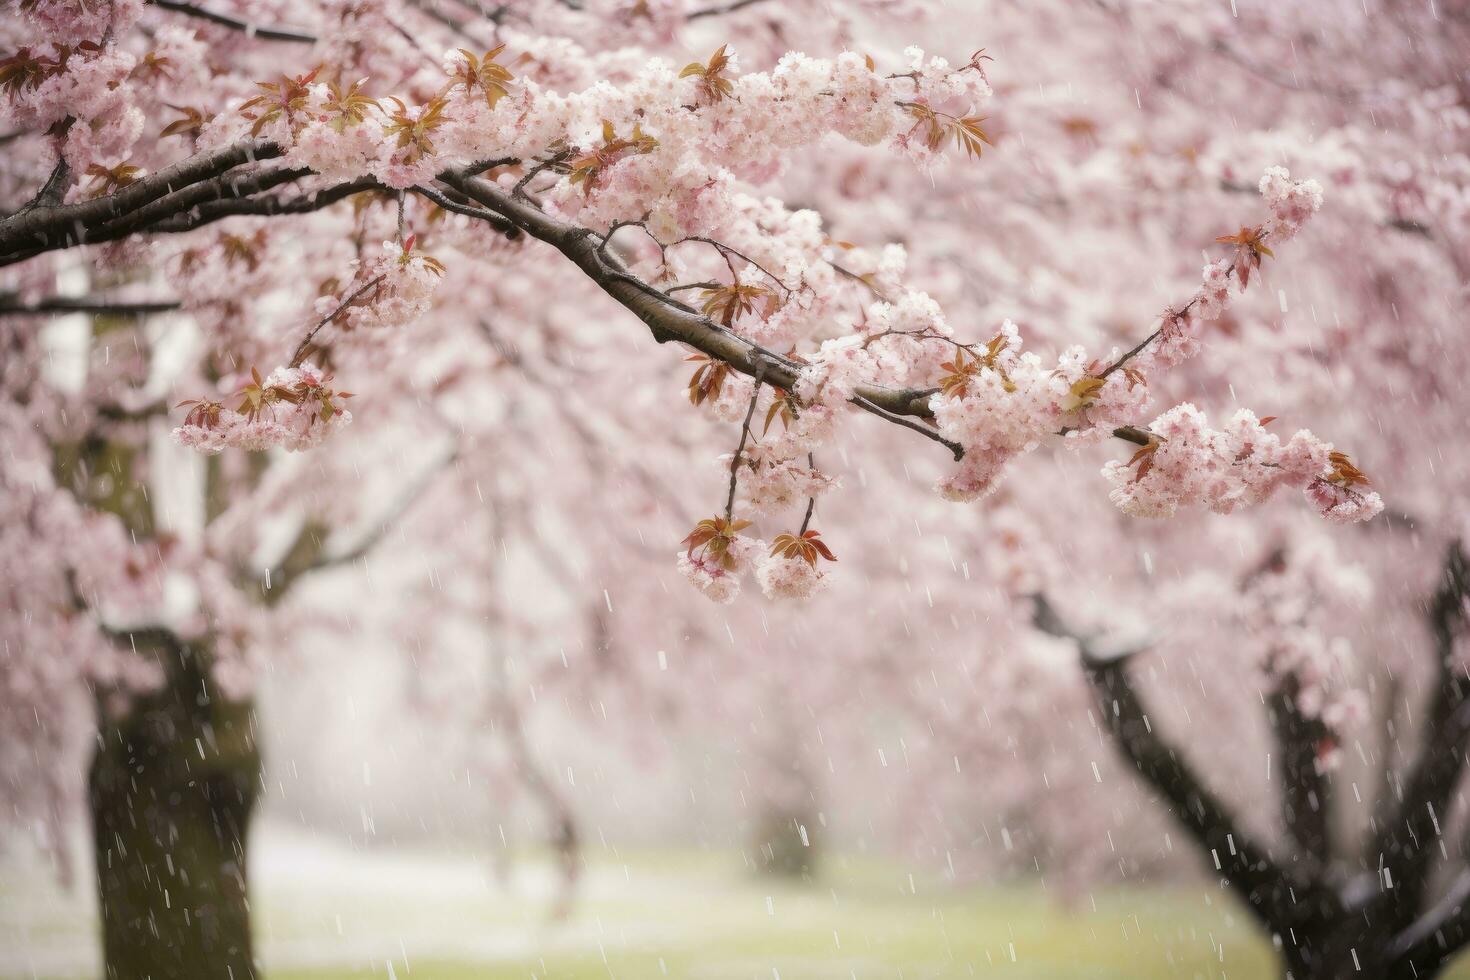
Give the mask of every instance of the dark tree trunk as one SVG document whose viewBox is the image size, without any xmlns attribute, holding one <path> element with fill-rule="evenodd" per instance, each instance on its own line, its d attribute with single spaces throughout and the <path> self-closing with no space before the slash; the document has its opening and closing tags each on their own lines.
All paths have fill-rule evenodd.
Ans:
<svg viewBox="0 0 1470 980">
<path fill-rule="evenodd" d="M 815 876 L 817 855 L 811 837 L 811 828 L 816 825 L 809 812 L 771 805 L 764 810 L 755 828 L 754 838 L 757 866 L 760 871 L 774 875 L 809 880 Z"/>
<path fill-rule="evenodd" d="M 1278 858 L 1247 834 L 1232 809 L 1205 784 L 1182 753 L 1151 722 L 1145 700 L 1131 682 L 1127 662 L 1138 650 L 1097 657 L 1087 639 L 1072 632 L 1043 595 L 1035 597 L 1034 625 L 1043 632 L 1077 641 L 1104 731 L 1120 754 L 1168 802 L 1169 809 L 1276 943 L 1288 980 L 1427 980 L 1440 974 L 1470 943 L 1470 869 L 1463 869 L 1432 908 L 1428 904 L 1434 867 L 1448 858 L 1439 821 L 1448 814 L 1470 753 L 1470 675 L 1455 656 L 1455 644 L 1470 620 L 1470 560 L 1457 540 L 1448 549 L 1439 586 L 1427 607 L 1438 675 L 1424 725 L 1423 746 L 1376 828 L 1358 874 L 1345 882 L 1333 874 L 1333 844 L 1328 813 L 1330 782 L 1316 769 L 1316 752 L 1327 729 L 1295 708 L 1295 679 L 1290 678 L 1271 699 L 1271 718 L 1283 759 L 1283 821 L 1291 843 Z"/>
<path fill-rule="evenodd" d="M 252 952 L 246 879 L 246 835 L 260 780 L 260 758 L 254 737 L 252 704 L 222 700 L 204 674 L 200 651 L 184 645 L 168 633 L 154 630 L 132 635 L 140 651 L 156 652 L 169 677 L 159 692 L 136 699 L 120 722 L 102 722 L 89 779 L 106 980 L 254 980 L 257 974 Z"/>
<path fill-rule="evenodd" d="M 1361 980 L 1365 977 L 1386 978 L 1392 975 L 1391 964 L 1385 961 L 1393 935 L 1386 927 L 1386 920 L 1377 928 L 1365 921 L 1365 916 L 1348 914 L 1334 922 L 1319 926 L 1293 930 L 1295 943 L 1290 935 L 1282 937 L 1282 956 L 1287 980 Z"/>
</svg>

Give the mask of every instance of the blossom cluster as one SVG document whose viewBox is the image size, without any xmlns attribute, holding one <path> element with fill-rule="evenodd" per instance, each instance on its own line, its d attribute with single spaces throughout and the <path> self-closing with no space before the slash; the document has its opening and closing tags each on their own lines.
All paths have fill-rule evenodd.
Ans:
<svg viewBox="0 0 1470 980">
<path fill-rule="evenodd" d="M 1348 480 L 1339 467 L 1352 465 L 1309 431 L 1300 429 L 1285 443 L 1248 409 L 1238 410 L 1220 430 L 1211 427 L 1205 414 L 1187 402 L 1170 410 L 1150 424 L 1151 439 L 1128 461 L 1109 461 L 1102 473 L 1113 486 L 1110 497 L 1126 514 L 1143 517 L 1170 517 L 1182 506 L 1201 506 L 1219 514 L 1264 501 L 1282 487 L 1299 487 L 1325 518 L 1338 522 L 1370 519 L 1382 510 L 1382 500 L 1376 492 L 1357 489 L 1352 483 L 1367 483 L 1365 479 Z"/>
<path fill-rule="evenodd" d="M 323 318 L 304 340 L 295 366 L 280 368 L 263 380 L 257 374 L 240 389 L 241 403 L 234 410 L 215 400 L 189 400 L 180 404 L 191 407 L 183 425 L 172 431 L 176 440 L 205 454 L 214 454 L 231 447 L 254 452 L 280 446 L 291 451 L 313 448 L 350 423 L 352 416 L 340 403 L 353 395 L 330 388 L 331 378 L 315 365 L 303 360 L 309 344 L 321 342 L 329 337 L 411 325 L 427 312 L 445 269 L 438 260 L 415 249 L 416 236 L 410 235 L 404 242 L 384 241 L 382 256 L 358 267 L 348 286 L 317 298 L 316 309 Z M 332 332 L 319 339 L 318 334 L 328 329 Z"/>
<path fill-rule="evenodd" d="M 191 400 L 182 404 L 191 406 L 183 424 L 172 431 L 176 441 L 204 453 L 215 454 L 229 448 L 258 452 L 274 448 L 298 451 L 312 448 L 351 422 L 352 413 L 339 405 L 342 399 L 352 397 L 350 393 L 335 391 L 329 386 L 332 378 L 310 363 L 276 369 L 263 379 L 254 371 L 251 380 L 236 392 L 243 399 L 234 410 L 215 400 Z"/>
<path fill-rule="evenodd" d="M 1294 181 L 1284 168 L 1272 167 L 1259 183 L 1272 218 L 1266 224 L 1219 239 L 1234 247 L 1234 255 L 1206 265 L 1200 290 L 1183 305 L 1165 312 L 1158 330 L 1133 350 L 1101 362 L 1074 344 L 1051 362 L 1024 348 L 1019 328 L 1008 319 L 986 344 L 961 342 L 934 299 L 904 285 L 902 250 L 874 254 L 845 244 L 814 261 L 800 220 L 783 222 L 768 208 L 762 215 L 762 236 L 749 235 L 737 220 L 728 232 L 746 266 L 732 272 L 733 283 L 707 292 L 706 311 L 717 311 L 726 327 L 749 338 L 790 337 L 788 323 L 773 331 L 767 324 L 789 309 L 817 349 L 805 355 L 793 390 L 764 405 L 767 431 L 773 418 L 795 423 L 805 438 L 785 437 L 748 449 L 733 472 L 746 492 L 752 517 L 815 496 L 829 481 L 809 485 L 815 470 L 799 461 L 830 438 L 831 420 L 868 387 L 935 386 L 927 401 L 938 436 L 963 453 L 959 465 L 937 485 L 944 497 L 968 502 L 992 494 L 1013 460 L 1062 435 L 1070 446 L 1096 442 L 1125 427 L 1143 444 L 1130 460 L 1110 462 L 1104 470 L 1115 504 L 1134 516 L 1164 517 L 1184 506 L 1203 506 L 1220 513 L 1263 501 L 1283 485 L 1303 489 L 1322 515 L 1332 521 L 1365 520 L 1381 510 L 1383 502 L 1346 458 L 1304 429 L 1283 444 L 1253 413 L 1242 409 L 1222 431 L 1210 429 L 1203 414 L 1188 402 L 1169 410 L 1141 429 L 1152 401 L 1150 377 L 1200 351 L 1203 324 L 1219 317 L 1271 250 L 1264 242 L 1289 240 L 1321 205 L 1321 188 L 1313 181 Z M 723 368 L 706 362 L 690 384 L 696 405 L 707 399 L 719 417 L 736 423 L 759 393 L 750 382 L 730 379 Z M 823 297 L 841 292 L 827 276 L 838 265 L 878 297 L 864 305 L 861 320 L 835 335 L 805 318 L 818 310 L 830 319 L 835 307 Z M 685 566 L 702 588 L 729 599 L 734 567 L 717 576 L 688 559 Z M 807 416 L 821 411 L 814 427 Z"/>
<path fill-rule="evenodd" d="M 797 393 L 802 399 L 834 406 L 848 399 L 860 384 L 898 383 L 939 376 L 939 389 L 929 401 L 939 433 L 965 450 L 960 466 L 940 483 L 939 492 L 954 500 L 974 500 L 992 492 L 1009 462 L 1060 433 L 1096 437 L 1114 427 L 1138 423 L 1150 401 L 1148 375 L 1199 351 L 1199 322 L 1219 317 L 1230 299 L 1232 281 L 1244 290 L 1249 278 L 1235 270 L 1259 258 L 1248 247 L 1234 259 L 1207 264 L 1201 289 L 1188 303 L 1165 314 L 1162 326 L 1131 358 L 1115 355 L 1110 367 L 1091 360 L 1080 346 L 1068 347 L 1052 365 L 1023 348 L 1018 328 L 1007 320 L 988 345 L 961 345 L 939 309 L 925 294 L 905 291 L 895 301 L 883 300 L 869 307 L 863 333 L 825 340 L 803 371 Z M 1288 239 L 1321 204 L 1321 191 L 1314 181 L 1293 181 L 1282 168 L 1272 168 L 1260 182 L 1273 216 L 1269 234 Z M 950 351 L 950 360 L 936 366 L 941 351 Z"/>
<path fill-rule="evenodd" d="M 734 563 L 728 566 L 707 555 L 681 551 L 677 558 L 678 569 L 696 589 L 713 601 L 723 604 L 732 603 L 740 596 L 744 575 L 752 573 L 766 598 L 779 599 L 808 600 L 823 591 L 828 583 L 828 575 L 813 562 L 772 552 L 772 546 L 764 540 L 738 535 L 731 551 L 737 556 Z"/>
<path fill-rule="evenodd" d="M 1203 323 L 1220 319 L 1231 303 L 1233 282 L 1242 293 L 1249 285 L 1251 271 L 1259 266 L 1263 256 L 1273 255 L 1267 241 L 1279 244 L 1294 238 L 1309 218 L 1321 208 L 1323 197 L 1322 187 L 1316 180 L 1293 180 L 1285 168 L 1274 166 L 1267 169 L 1258 186 L 1272 216 L 1266 223 L 1255 228 L 1243 228 L 1236 236 L 1223 236 L 1220 241 L 1236 244 L 1233 257 L 1209 262 L 1204 266 L 1201 286 L 1191 298 L 1179 307 L 1165 311 L 1157 336 L 1134 360 L 1134 368 L 1145 373 L 1174 366 L 1198 354 L 1201 348 Z"/>
<path fill-rule="evenodd" d="M 444 169 L 480 160 L 535 159 L 557 145 L 576 148 L 563 156 L 562 178 L 544 199 L 567 217 L 592 227 L 645 218 L 665 242 L 714 229 L 733 205 L 736 179 L 759 183 L 775 175 L 793 151 L 835 133 L 865 146 L 887 141 L 920 164 L 930 165 L 947 142 L 984 137 L 970 112 L 991 93 L 978 59 L 959 67 L 909 48 L 909 71 L 890 75 L 853 51 L 825 60 L 792 52 L 769 71 L 737 75 L 738 57 L 722 49 L 695 73 L 655 59 L 620 84 L 602 80 L 578 91 L 556 92 L 534 78 L 518 78 L 497 60 L 506 57 L 499 48 L 481 55 L 454 48 L 443 57 L 444 84 L 431 99 L 416 102 L 368 96 L 365 79 L 351 86 L 319 82 L 315 72 L 261 84 L 261 94 L 213 122 L 203 137 L 208 144 L 224 144 L 248 132 L 281 143 L 291 161 L 337 179 L 371 175 L 398 189 L 429 182 Z"/>
<path fill-rule="evenodd" d="M 349 284 L 337 295 L 324 295 L 316 300 L 317 312 L 329 319 L 329 326 L 341 333 L 363 330 L 407 327 L 421 319 L 431 307 L 434 295 L 444 276 L 444 266 L 436 259 L 415 248 L 416 236 L 410 235 L 403 242 L 387 241 L 382 242 L 383 255 L 356 268 Z"/>
<path fill-rule="evenodd" d="M 0 98 L 0 127 L 10 130 L 50 131 L 61 135 L 61 155 L 74 172 L 82 173 L 100 161 L 121 162 L 143 131 L 144 115 L 133 103 L 131 88 L 125 84 L 137 64 L 134 56 L 113 46 L 102 46 L 93 39 L 78 43 L 54 42 L 21 50 L 3 62 L 5 98 Z"/>
</svg>

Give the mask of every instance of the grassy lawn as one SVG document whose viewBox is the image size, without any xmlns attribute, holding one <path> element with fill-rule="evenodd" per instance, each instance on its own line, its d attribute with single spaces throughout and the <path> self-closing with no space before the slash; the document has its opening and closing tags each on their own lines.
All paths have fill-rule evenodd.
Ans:
<svg viewBox="0 0 1470 980">
<path fill-rule="evenodd" d="M 281 980 L 333 980 L 340 977 L 390 976 L 436 978 L 637 978 L 665 976 L 699 978 L 951 978 L 993 975 L 1020 978 L 1245 978 L 1270 976 L 1270 953 L 1229 904 L 1200 891 L 1113 893 L 1071 908 L 1061 907 L 1037 885 L 982 892 L 959 891 L 877 862 L 834 861 L 816 885 L 765 880 L 743 871 L 736 855 L 631 855 L 595 868 L 576 914 L 564 924 L 547 923 L 542 900 L 498 900 L 397 911 L 386 900 L 379 908 L 356 907 L 354 922 L 340 926 L 353 947 L 370 935 L 421 934 L 425 919 L 449 917 L 469 948 L 458 956 L 418 959 L 388 947 L 354 964 L 282 967 L 271 974 Z M 303 905 L 290 900 L 267 919 L 266 947 L 310 927 L 306 919 L 283 912 Z M 475 936 L 499 956 L 474 955 Z M 317 915 L 336 931 L 336 912 Z"/>
<path fill-rule="evenodd" d="M 269 980 L 332 980 L 375 977 L 399 980 L 509 980 L 668 977 L 769 980 L 932 980 L 968 977 L 1075 980 L 1251 980 L 1277 977 L 1270 948 L 1231 901 L 1209 889 L 1117 890 L 1064 903 L 1040 883 L 985 890 L 959 889 L 891 862 L 832 858 L 815 885 L 765 880 L 745 870 L 735 853 L 601 851 L 593 855 L 575 912 L 561 923 L 547 921 L 556 882 L 548 864 L 531 855 L 515 862 L 506 881 L 496 878 L 483 856 L 377 849 L 365 851 L 269 827 L 257 838 L 253 880 L 261 952 Z M 0 867 L 0 976 L 51 979 L 97 976 L 94 917 L 85 888 L 73 893 Z"/>
</svg>

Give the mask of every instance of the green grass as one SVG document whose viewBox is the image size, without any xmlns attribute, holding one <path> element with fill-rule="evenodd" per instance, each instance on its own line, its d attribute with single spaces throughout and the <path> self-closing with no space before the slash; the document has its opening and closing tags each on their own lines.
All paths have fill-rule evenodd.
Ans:
<svg viewBox="0 0 1470 980">
<path fill-rule="evenodd" d="M 746 870 L 735 853 L 594 853 L 574 914 L 562 922 L 547 921 L 556 881 L 545 861 L 532 855 L 516 861 L 509 881 L 497 882 L 480 857 L 385 850 L 354 851 L 342 845 L 297 837 L 283 845 L 275 831 L 263 839 L 252 872 L 259 945 L 269 980 L 339 980 L 389 976 L 402 980 L 640 980 L 667 976 L 695 980 L 931 980 L 977 977 L 1078 980 L 1277 980 L 1277 967 L 1269 946 L 1229 896 L 1206 887 L 1116 890 L 1064 899 L 1040 883 L 985 889 L 958 888 L 892 862 L 829 858 L 815 884 L 767 879 Z M 32 977 L 24 963 L 50 964 L 37 974 L 45 980 L 96 975 L 94 916 L 85 892 L 64 900 L 0 871 L 0 977 Z M 1450 976 L 1470 978 L 1463 967 Z"/>
<path fill-rule="evenodd" d="M 417 958 L 391 954 L 350 964 L 274 969 L 271 980 L 323 980 L 390 975 L 438 980 L 469 978 L 634 978 L 661 977 L 820 980 L 827 978 L 954 978 L 980 976 L 1090 980 L 1180 980 L 1274 977 L 1271 951 L 1229 900 L 1200 889 L 1119 891 L 1065 903 L 1036 884 L 988 891 L 959 889 L 878 861 L 831 860 L 813 885 L 762 878 L 742 869 L 738 856 L 661 853 L 600 862 L 572 919 L 561 924 L 546 922 L 544 901 L 518 902 L 503 893 L 496 900 L 409 911 L 408 916 L 449 916 L 462 936 L 515 937 L 495 958 Z M 356 922 L 332 925 L 347 935 L 417 928 L 384 905 L 378 914 L 359 908 Z M 299 917 L 267 915 L 266 940 L 311 927 Z"/>
</svg>

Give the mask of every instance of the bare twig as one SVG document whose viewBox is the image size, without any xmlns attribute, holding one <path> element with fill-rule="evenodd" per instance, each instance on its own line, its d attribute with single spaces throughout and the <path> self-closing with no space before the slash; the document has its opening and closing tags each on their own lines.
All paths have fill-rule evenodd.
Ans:
<svg viewBox="0 0 1470 980">
<path fill-rule="evenodd" d="M 512 240 L 520 238 L 520 230 L 499 215 L 484 209 L 458 203 L 433 188 L 421 185 L 417 185 L 409 189 L 446 211 L 484 221 Z"/>
<path fill-rule="evenodd" d="M 808 528 L 814 512 L 815 504 L 816 500 L 815 496 L 809 496 L 808 503 L 806 508 L 804 517 L 797 535 L 799 537 L 804 536 Z M 808 452 L 808 463 L 809 469 L 814 471 L 817 468 L 814 460 L 814 453 Z"/>
<path fill-rule="evenodd" d="M 853 402 L 868 411 L 886 420 L 920 433 L 944 446 L 951 451 L 955 460 L 958 461 L 963 458 L 964 448 L 959 444 L 941 436 L 937 430 L 877 404 L 865 395 L 857 394 L 852 398 Z"/>
<path fill-rule="evenodd" d="M 310 346 L 317 333 L 335 319 L 365 294 L 379 285 L 386 276 L 380 274 L 362 285 L 339 304 L 336 308 L 313 327 L 296 348 L 289 365 L 294 368 L 300 365 L 306 356 Z"/>
<path fill-rule="evenodd" d="M 316 36 L 300 31 L 277 27 L 261 26 L 210 10 L 201 6 L 176 0 L 147 0 L 158 7 L 187 16 L 200 19 L 244 33 L 250 37 L 267 40 L 309 44 L 314 44 L 319 40 Z"/>
<path fill-rule="evenodd" d="M 757 404 L 762 383 L 763 371 L 758 371 L 746 415 L 742 424 L 739 441 L 731 462 L 727 500 L 725 510 L 725 518 L 727 523 L 732 519 L 733 509 L 738 483 L 738 470 L 750 432 L 750 424 Z"/>
</svg>

